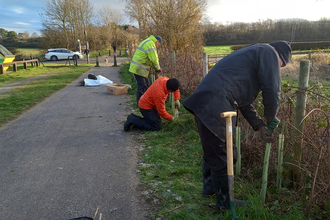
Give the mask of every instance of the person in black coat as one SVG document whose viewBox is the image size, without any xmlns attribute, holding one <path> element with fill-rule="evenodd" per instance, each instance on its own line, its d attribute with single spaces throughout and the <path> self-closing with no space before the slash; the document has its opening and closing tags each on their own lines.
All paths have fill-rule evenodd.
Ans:
<svg viewBox="0 0 330 220">
<path fill-rule="evenodd" d="M 215 192 L 217 199 L 217 207 L 224 209 L 229 209 L 229 197 L 227 169 L 226 144 L 226 119 L 219 116 L 222 112 L 239 110 L 255 131 L 259 131 L 261 139 L 267 142 L 273 142 L 272 131 L 275 130 L 279 122 L 276 116 L 278 111 L 281 87 L 280 67 L 284 67 L 289 61 L 291 54 L 291 45 L 285 41 L 276 41 L 269 44 L 255 44 L 234 52 L 220 60 L 209 72 L 197 87 L 193 94 L 182 103 L 185 108 L 194 115 L 197 125 L 202 144 L 204 154 L 203 155 L 203 195 L 213 195 Z M 264 109 L 265 124 L 256 111 L 252 104 L 261 90 L 262 94 Z M 233 146 L 234 163 L 236 163 L 237 157 L 237 148 Z M 233 137 L 234 134 L 237 117 L 233 117 Z M 237 206 L 243 203 L 237 200 Z"/>
</svg>

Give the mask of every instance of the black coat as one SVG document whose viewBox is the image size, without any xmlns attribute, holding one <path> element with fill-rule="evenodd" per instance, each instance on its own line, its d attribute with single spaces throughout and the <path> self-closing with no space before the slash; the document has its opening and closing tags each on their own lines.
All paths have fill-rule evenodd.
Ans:
<svg viewBox="0 0 330 220">
<path fill-rule="evenodd" d="M 213 67 L 201 82 L 192 95 L 182 103 L 187 110 L 198 116 L 205 126 L 224 142 L 226 139 L 225 119 L 220 117 L 221 113 L 227 111 L 235 111 L 240 110 L 242 114 L 253 128 L 255 130 L 265 125 L 260 117 L 252 105 L 259 92 L 262 91 L 264 110 L 264 117 L 267 119 L 272 119 L 276 116 L 279 104 L 281 85 L 280 66 L 278 54 L 274 48 L 267 44 L 255 44 L 248 47 L 236 51 L 222 59 Z M 232 117 L 234 127 L 236 121 L 236 117 Z"/>
</svg>

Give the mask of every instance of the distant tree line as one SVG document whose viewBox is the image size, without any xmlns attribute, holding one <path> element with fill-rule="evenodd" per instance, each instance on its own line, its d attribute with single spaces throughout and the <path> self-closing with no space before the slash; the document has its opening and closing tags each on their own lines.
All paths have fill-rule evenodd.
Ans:
<svg viewBox="0 0 330 220">
<path fill-rule="evenodd" d="M 233 45 L 237 44 L 264 43 L 271 42 L 277 40 L 285 40 L 291 42 L 299 42 L 322 41 L 330 41 L 330 19 L 323 18 L 317 21 L 311 21 L 300 19 L 291 19 L 273 20 L 269 19 L 257 22 L 251 23 L 236 22 L 225 25 L 217 23 L 208 23 L 204 24 L 204 36 L 206 40 L 206 45 Z"/>
<path fill-rule="evenodd" d="M 40 36 L 35 32 L 30 35 L 28 31 L 26 31 L 23 33 L 17 33 L 14 31 L 9 31 L 3 28 L 0 28 L 0 44 L 4 45 L 5 47 L 9 47 L 32 48 L 36 48 L 40 47 Z"/>
</svg>

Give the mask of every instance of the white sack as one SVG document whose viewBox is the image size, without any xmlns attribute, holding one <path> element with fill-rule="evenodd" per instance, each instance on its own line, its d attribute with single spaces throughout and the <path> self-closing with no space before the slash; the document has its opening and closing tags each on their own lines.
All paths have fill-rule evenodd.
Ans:
<svg viewBox="0 0 330 220">
<path fill-rule="evenodd" d="M 90 79 L 86 78 L 84 79 L 85 85 L 86 86 L 98 86 L 108 84 L 113 84 L 113 81 L 110 80 L 100 75 L 96 76 L 97 78 L 97 80 Z"/>
</svg>

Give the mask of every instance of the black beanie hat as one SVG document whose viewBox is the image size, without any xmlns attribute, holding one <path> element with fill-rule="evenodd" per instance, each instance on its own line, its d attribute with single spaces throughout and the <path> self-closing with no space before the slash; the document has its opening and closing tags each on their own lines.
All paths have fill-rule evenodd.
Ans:
<svg viewBox="0 0 330 220">
<path fill-rule="evenodd" d="M 284 66 L 288 63 L 291 55 L 291 51 L 292 51 L 290 43 L 286 41 L 276 41 L 269 44 L 272 46 L 273 46 L 279 55 L 279 56 L 283 62 Z"/>
<path fill-rule="evenodd" d="M 155 36 L 155 38 L 160 42 L 158 43 L 162 44 L 162 37 L 158 36 Z"/>
<path fill-rule="evenodd" d="M 179 89 L 180 84 L 179 81 L 175 78 L 171 78 L 166 82 L 166 86 L 167 90 L 175 91 Z"/>
</svg>

